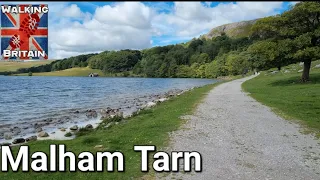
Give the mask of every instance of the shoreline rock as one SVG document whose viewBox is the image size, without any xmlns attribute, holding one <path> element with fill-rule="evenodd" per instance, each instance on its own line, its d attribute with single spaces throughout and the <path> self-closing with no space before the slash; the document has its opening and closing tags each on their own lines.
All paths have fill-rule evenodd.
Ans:
<svg viewBox="0 0 320 180">
<path fill-rule="evenodd" d="M 32 136 L 28 138 L 26 138 L 26 142 L 36 141 L 37 140 L 37 136 Z"/>
<path fill-rule="evenodd" d="M 71 131 L 75 131 L 78 130 L 78 126 L 76 125 L 73 126 L 69 128 Z"/>
<path fill-rule="evenodd" d="M 38 135 L 38 137 L 49 137 L 49 134 L 47 132 L 41 131 Z"/>
<path fill-rule="evenodd" d="M 53 126 L 57 126 L 66 123 L 79 123 L 72 120 L 81 117 L 85 116 L 88 120 L 96 118 L 101 115 L 101 120 L 107 118 L 113 118 L 114 116 L 118 116 L 123 117 L 123 119 L 130 117 L 134 114 L 139 112 L 142 109 L 147 109 L 155 106 L 159 103 L 161 103 L 168 100 L 172 97 L 178 96 L 194 88 L 189 88 L 184 90 L 177 89 L 173 89 L 168 91 L 164 93 L 144 95 L 137 98 L 131 99 L 125 99 L 122 103 L 120 103 L 124 105 L 116 108 L 107 107 L 106 109 L 101 109 L 98 111 L 93 109 L 83 110 L 70 110 L 67 115 L 60 116 L 56 117 L 49 117 L 45 120 L 34 122 L 30 124 L 26 122 L 21 123 L 21 128 L 16 125 L 13 127 L 9 127 L 13 125 L 6 125 L 3 132 L 0 132 L 0 138 L 6 135 L 7 139 L 10 139 L 10 132 L 11 134 L 11 139 L 15 138 L 14 136 L 30 134 L 30 137 L 23 140 L 28 141 L 38 140 L 34 137 L 49 137 L 48 133 L 44 131 L 45 127 L 49 125 Z M 60 131 L 65 132 L 67 131 L 68 127 L 64 127 L 62 128 L 57 128 L 54 132 Z M 79 130 L 78 124 L 73 126 L 69 128 L 71 131 L 75 131 Z M 83 128 L 94 129 L 93 124 L 88 124 Z M 106 125 L 107 128 L 120 123 L 111 123 Z M 18 142 L 23 141 L 22 139 L 18 138 Z M 82 120 L 81 123 L 85 123 L 85 120 Z M 39 133 L 34 136 L 32 134 L 34 133 Z M 98 123 L 100 121 L 97 119 Z"/>
<path fill-rule="evenodd" d="M 84 127 L 87 129 L 93 129 L 93 126 L 90 124 L 88 124 Z"/>
<path fill-rule="evenodd" d="M 25 139 L 23 138 L 19 138 L 15 139 L 12 143 L 13 144 L 20 144 L 25 142 Z"/>
<path fill-rule="evenodd" d="M 87 109 L 86 116 L 89 118 L 97 118 L 98 114 L 96 113 L 98 112 L 92 109 L 88 110 Z"/>
<path fill-rule="evenodd" d="M 12 138 L 12 134 L 10 133 L 4 133 L 4 139 L 7 140 L 11 140 Z"/>
</svg>

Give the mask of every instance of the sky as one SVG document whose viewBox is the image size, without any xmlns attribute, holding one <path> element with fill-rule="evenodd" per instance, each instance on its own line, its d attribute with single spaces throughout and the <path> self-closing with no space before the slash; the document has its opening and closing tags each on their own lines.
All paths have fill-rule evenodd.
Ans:
<svg viewBox="0 0 320 180">
<path fill-rule="evenodd" d="M 211 29 L 220 25 L 246 20 L 250 20 L 267 16 L 278 14 L 286 10 L 297 2 L 211 2 L 108 2 L 29 2 L 25 1 L 23 2 L 14 2 L 16 4 L 48 4 L 49 8 L 49 59 L 59 59 L 81 54 L 94 53 L 98 53 L 107 50 L 134 49 L 143 49 L 152 47 L 185 42 L 206 33 Z M 13 2 L 2 2 L 0 4 L 13 4 Z"/>
</svg>

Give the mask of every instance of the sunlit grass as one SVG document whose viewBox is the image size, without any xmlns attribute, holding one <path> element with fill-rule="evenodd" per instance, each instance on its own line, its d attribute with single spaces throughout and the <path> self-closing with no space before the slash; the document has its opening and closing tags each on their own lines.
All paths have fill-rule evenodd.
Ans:
<svg viewBox="0 0 320 180">
<path fill-rule="evenodd" d="M 0 72 L 11 71 L 15 71 L 20 68 L 27 68 L 35 66 L 38 66 L 50 63 L 52 62 L 52 60 L 48 60 L 34 61 L 23 61 L 19 62 L 15 61 L 7 61 L 1 60 L 0 63 Z"/>
<path fill-rule="evenodd" d="M 297 71 L 302 69 L 302 65 L 295 64 L 282 68 L 281 72 L 273 74 L 268 71 L 264 72 L 259 76 L 244 83 L 243 86 L 244 90 L 250 92 L 252 97 L 266 105 L 271 107 L 280 115 L 288 119 L 297 120 L 307 127 L 311 130 L 319 134 L 320 130 L 320 68 L 315 68 L 315 65 L 320 64 L 320 61 L 313 62 L 310 77 L 311 82 L 305 83 L 300 83 L 299 79 L 302 73 Z"/>
<path fill-rule="evenodd" d="M 101 76 L 105 76 L 104 75 L 101 70 L 96 69 L 92 69 L 88 67 L 84 67 L 80 68 L 81 67 L 74 67 L 76 68 L 72 68 L 59 71 L 46 72 L 36 73 L 32 73 L 33 76 L 87 76 L 91 73 L 98 73 L 100 77 Z M 28 73 L 23 73 L 21 74 L 15 74 L 18 76 L 28 76 Z"/>
</svg>

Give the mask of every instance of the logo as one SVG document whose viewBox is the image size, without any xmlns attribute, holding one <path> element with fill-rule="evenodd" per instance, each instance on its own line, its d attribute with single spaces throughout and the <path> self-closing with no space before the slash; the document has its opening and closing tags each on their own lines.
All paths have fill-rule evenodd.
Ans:
<svg viewBox="0 0 320 180">
<path fill-rule="evenodd" d="M 48 59 L 48 11 L 49 13 L 48 5 L 1 5 L 1 32 L 0 30 L 1 38 L 1 60 L 44 60 Z"/>
</svg>

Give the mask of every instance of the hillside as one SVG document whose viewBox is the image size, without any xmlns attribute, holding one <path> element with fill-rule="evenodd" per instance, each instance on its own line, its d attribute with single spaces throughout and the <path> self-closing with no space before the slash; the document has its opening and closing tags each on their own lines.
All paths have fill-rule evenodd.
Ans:
<svg viewBox="0 0 320 180">
<path fill-rule="evenodd" d="M 71 68 L 63 70 L 57 71 L 47 72 L 33 73 L 32 76 L 73 76 L 86 77 L 91 73 L 98 73 L 100 77 L 101 76 L 104 76 L 104 73 L 100 70 L 96 69 L 92 69 L 88 67 L 73 67 L 75 68 Z M 28 73 L 22 73 L 20 74 L 15 74 L 15 76 L 28 76 Z"/>
<path fill-rule="evenodd" d="M 211 31 L 199 38 L 194 38 L 187 43 L 154 47 L 142 50 L 135 50 L 125 49 L 117 51 L 105 51 L 98 54 L 93 54 L 81 55 L 68 58 L 45 65 L 33 68 L 18 69 L 14 74 L 59 71 L 76 67 L 89 67 L 93 69 L 101 70 L 105 74 L 122 74 L 126 76 L 173 78 L 216 78 L 221 76 L 238 75 L 242 75 L 249 72 L 265 70 L 275 67 L 281 70 L 281 67 L 298 62 L 306 62 L 302 72 L 301 81 L 305 82 L 309 81 L 310 67 L 311 61 L 320 59 L 320 31 L 319 22 L 320 4 L 315 2 L 308 2 L 306 3 L 298 3 L 291 9 L 285 13 L 258 19 L 227 24 L 213 28 Z M 256 35 L 252 38 L 248 37 L 252 32 Z M 312 21 L 306 21 L 312 17 Z M 290 29 L 295 28 L 294 32 Z"/>
<path fill-rule="evenodd" d="M 42 60 L 40 61 L 30 61 L 26 62 L 22 61 L 23 62 L 13 61 L 0 61 L 0 72 L 16 71 L 17 70 L 21 68 L 28 68 L 32 67 L 37 66 L 48 64 L 54 61 L 50 60 Z"/>
<path fill-rule="evenodd" d="M 238 38 L 241 37 L 245 37 L 249 36 L 250 30 L 252 26 L 258 19 L 254 19 L 256 20 L 244 21 L 226 24 L 216 27 L 212 29 L 206 34 L 205 34 L 201 37 L 205 37 L 207 39 L 211 39 L 212 37 L 216 37 L 221 35 L 221 33 L 225 32 L 227 36 L 232 37 Z"/>
</svg>

